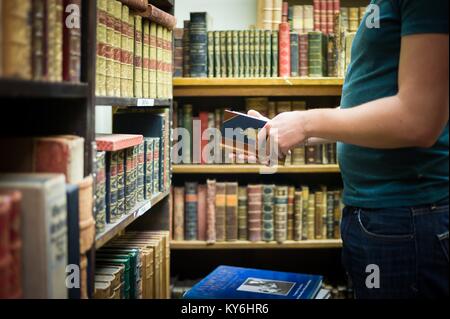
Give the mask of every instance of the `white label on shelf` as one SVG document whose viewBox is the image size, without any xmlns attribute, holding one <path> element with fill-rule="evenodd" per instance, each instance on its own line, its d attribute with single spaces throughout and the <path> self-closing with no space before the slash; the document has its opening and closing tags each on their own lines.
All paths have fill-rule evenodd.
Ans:
<svg viewBox="0 0 450 319">
<path fill-rule="evenodd" d="M 149 200 L 148 202 L 145 203 L 140 209 L 135 212 L 135 218 L 137 218 L 145 214 L 151 208 L 152 204 Z"/>
<path fill-rule="evenodd" d="M 138 99 L 137 104 L 138 107 L 153 107 L 155 104 L 155 100 L 153 99 Z"/>
</svg>

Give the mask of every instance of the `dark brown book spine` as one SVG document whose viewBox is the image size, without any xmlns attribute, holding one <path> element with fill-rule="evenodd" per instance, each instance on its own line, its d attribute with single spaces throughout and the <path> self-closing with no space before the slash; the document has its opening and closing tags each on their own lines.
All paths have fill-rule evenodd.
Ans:
<svg viewBox="0 0 450 319">
<path fill-rule="evenodd" d="M 216 197 L 215 199 L 216 207 L 215 211 L 216 215 L 216 240 L 220 242 L 226 241 L 226 183 L 216 183 Z"/>
<path fill-rule="evenodd" d="M 33 80 L 45 80 L 46 76 L 46 58 L 45 54 L 46 50 L 46 21 L 45 17 L 46 7 L 46 0 L 33 0 L 32 3 L 33 16 L 32 35 L 32 64 Z"/>
<path fill-rule="evenodd" d="M 81 0 L 64 0 L 64 9 L 63 53 L 63 80 L 70 82 L 80 82 L 81 70 Z"/>
<path fill-rule="evenodd" d="M 227 241 L 236 241 L 238 238 L 238 183 L 227 183 L 226 186 L 226 237 Z"/>
<path fill-rule="evenodd" d="M 207 190 L 206 185 L 199 185 L 198 188 L 198 214 L 197 218 L 198 226 L 197 224 L 198 230 L 197 239 L 201 241 L 205 241 L 206 239 L 206 232 L 207 206 L 207 200 L 206 198 L 207 194 Z"/>
<path fill-rule="evenodd" d="M 209 243 L 214 243 L 216 240 L 216 180 L 207 180 L 207 212 L 206 235 L 206 241 Z"/>
</svg>

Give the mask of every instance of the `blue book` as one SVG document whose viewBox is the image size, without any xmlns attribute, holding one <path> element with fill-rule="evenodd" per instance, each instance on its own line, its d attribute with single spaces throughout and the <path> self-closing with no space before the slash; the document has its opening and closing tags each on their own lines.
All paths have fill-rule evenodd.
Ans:
<svg viewBox="0 0 450 319">
<path fill-rule="evenodd" d="M 310 275 L 242 268 L 226 266 L 219 266 L 219 267 L 185 294 L 183 299 L 314 299 L 322 285 L 323 277 L 316 275 Z"/>
</svg>

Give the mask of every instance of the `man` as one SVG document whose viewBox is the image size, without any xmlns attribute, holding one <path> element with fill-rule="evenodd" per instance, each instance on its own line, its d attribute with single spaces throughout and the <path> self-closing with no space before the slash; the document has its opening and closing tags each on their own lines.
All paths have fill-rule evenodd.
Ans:
<svg viewBox="0 0 450 319">
<path fill-rule="evenodd" d="M 407 298 L 449 296 L 448 216 L 449 149 L 448 130 L 449 102 L 448 0 L 373 0 L 371 4 L 377 6 L 379 13 L 369 10 L 355 37 L 352 52 L 352 61 L 347 74 L 340 109 L 319 109 L 281 114 L 269 122 L 258 138 L 263 139 L 276 130 L 280 153 L 285 154 L 299 144 L 338 141 L 338 153 L 344 184 L 343 202 L 346 206 L 341 224 L 343 244 L 343 263 L 354 285 L 356 298 Z M 379 25 L 379 29 L 364 20 L 374 15 Z M 260 116 L 256 111 L 250 111 L 249 115 Z"/>
</svg>

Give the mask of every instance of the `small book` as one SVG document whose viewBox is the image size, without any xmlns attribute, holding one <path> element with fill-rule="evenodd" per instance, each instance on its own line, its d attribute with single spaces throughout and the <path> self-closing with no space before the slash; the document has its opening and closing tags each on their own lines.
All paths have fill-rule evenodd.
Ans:
<svg viewBox="0 0 450 319">
<path fill-rule="evenodd" d="M 323 277 L 318 275 L 312 275 L 270 271 L 226 266 L 220 266 L 185 294 L 183 299 L 314 299 L 321 288 Z"/>
</svg>

